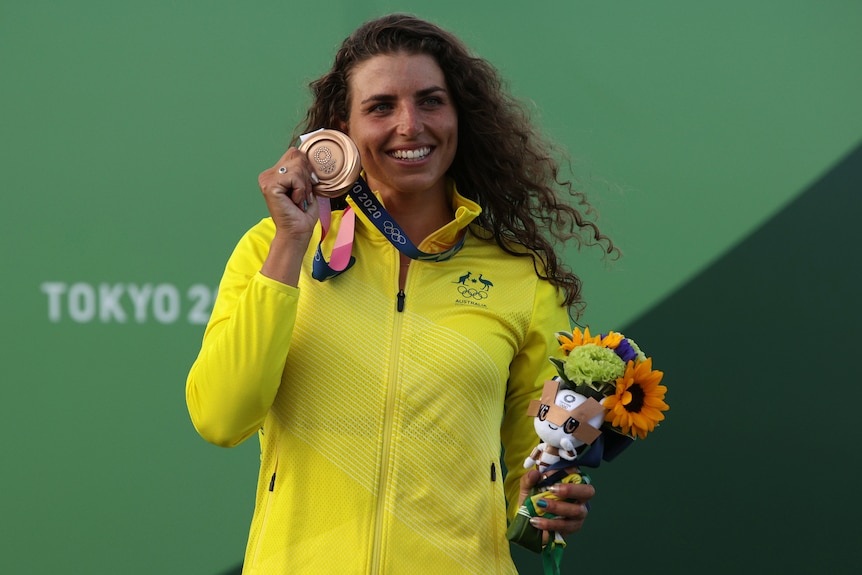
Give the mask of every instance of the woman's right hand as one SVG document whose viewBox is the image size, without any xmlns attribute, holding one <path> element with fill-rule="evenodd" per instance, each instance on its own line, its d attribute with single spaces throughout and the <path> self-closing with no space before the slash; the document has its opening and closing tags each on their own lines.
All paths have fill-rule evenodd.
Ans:
<svg viewBox="0 0 862 575">
<path fill-rule="evenodd" d="M 260 271 L 266 276 L 286 284 L 296 286 L 298 281 L 302 261 L 319 215 L 319 205 L 312 190 L 315 177 L 305 154 L 296 148 L 290 148 L 275 165 L 259 174 L 258 182 L 268 209 L 276 228 L 276 232 L 271 244 L 269 254 Z"/>
<path fill-rule="evenodd" d="M 275 165 L 261 173 L 258 178 L 259 186 L 276 227 L 276 235 L 289 239 L 304 240 L 307 244 L 318 218 L 318 205 L 312 190 L 315 177 L 305 154 L 296 148 L 290 148 Z"/>
</svg>

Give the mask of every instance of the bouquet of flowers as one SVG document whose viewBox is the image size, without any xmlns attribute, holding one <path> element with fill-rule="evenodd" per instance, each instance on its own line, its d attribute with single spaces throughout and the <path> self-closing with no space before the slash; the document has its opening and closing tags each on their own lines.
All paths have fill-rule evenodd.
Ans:
<svg viewBox="0 0 862 575">
<path fill-rule="evenodd" d="M 530 524 L 529 519 L 536 516 L 555 517 L 538 506 L 538 500 L 556 498 L 547 488 L 552 484 L 562 482 L 589 482 L 589 477 L 579 471 L 581 467 L 598 467 L 602 460 L 610 461 L 637 439 L 643 439 L 657 427 L 669 407 L 664 400 L 667 388 L 661 384 L 663 372 L 652 369 L 652 359 L 644 354 L 633 340 L 616 331 L 592 337 L 588 327 L 582 331 L 576 328 L 569 332 L 558 332 L 556 336 L 564 358 L 550 358 L 559 375 L 545 384 L 541 399 L 530 404 L 526 414 L 534 418 L 534 426 L 541 441 L 524 463 L 526 469 L 535 466 L 542 474 L 543 478 L 522 504 L 507 533 L 510 540 L 526 548 L 543 554 L 546 573 L 558 573 L 564 541 L 557 533 L 551 541 L 543 541 L 544 534 Z"/>
</svg>

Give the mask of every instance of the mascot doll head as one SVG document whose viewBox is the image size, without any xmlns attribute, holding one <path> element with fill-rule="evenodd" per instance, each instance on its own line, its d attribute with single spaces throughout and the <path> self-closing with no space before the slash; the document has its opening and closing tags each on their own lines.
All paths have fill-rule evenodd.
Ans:
<svg viewBox="0 0 862 575">
<path fill-rule="evenodd" d="M 579 452 L 583 451 L 585 445 L 589 445 L 601 434 L 600 430 L 606 410 L 594 399 L 586 397 L 572 390 L 560 387 L 560 381 L 555 379 L 546 381 L 541 399 L 531 403 L 528 414 L 534 416 L 534 428 L 541 441 L 524 463 L 525 468 L 536 466 L 543 474 L 548 470 L 573 464 Z"/>
</svg>

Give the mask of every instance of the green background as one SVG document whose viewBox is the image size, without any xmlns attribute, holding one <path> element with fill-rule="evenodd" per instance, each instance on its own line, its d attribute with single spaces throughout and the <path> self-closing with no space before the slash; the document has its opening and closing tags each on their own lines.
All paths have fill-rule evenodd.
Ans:
<svg viewBox="0 0 862 575">
<path fill-rule="evenodd" d="M 0 253 L 3 263 L 0 408 L 4 457 L 0 481 L 0 571 L 11 573 L 221 574 L 240 564 L 253 504 L 257 452 L 254 440 L 230 451 L 210 446 L 194 434 L 184 404 L 184 377 L 197 352 L 208 307 L 226 258 L 239 236 L 266 213 L 255 177 L 281 155 L 308 102 L 307 83 L 325 71 L 340 40 L 363 20 L 392 11 L 409 11 L 448 27 L 503 71 L 516 95 L 532 103 L 537 121 L 570 152 L 574 176 L 599 210 L 601 226 L 625 252 L 621 261 L 607 262 L 594 250 L 569 253 L 568 259 L 584 280 L 588 308 L 581 321 L 596 330 L 618 329 L 637 340 L 664 372 L 671 412 L 656 434 L 592 473 L 598 491 L 589 520 L 565 553 L 566 572 L 647 573 L 849 573 L 858 568 L 860 499 L 848 467 L 856 457 L 860 315 L 856 282 L 862 209 L 862 3 L 851 1 L 597 2 L 331 1 L 327 3 L 150 0 L 145 2 L 6 0 L 0 5 Z M 522 573 L 541 573 L 538 558 L 515 552 Z"/>
</svg>

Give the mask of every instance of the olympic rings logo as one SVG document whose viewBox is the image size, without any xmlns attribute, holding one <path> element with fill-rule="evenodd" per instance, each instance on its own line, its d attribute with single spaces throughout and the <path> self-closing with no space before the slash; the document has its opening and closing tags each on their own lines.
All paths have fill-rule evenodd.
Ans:
<svg viewBox="0 0 862 575">
<path fill-rule="evenodd" d="M 384 224 L 384 231 L 389 237 L 391 241 L 397 243 L 402 244 L 406 244 L 407 240 L 402 231 L 391 222 L 387 220 Z"/>
<path fill-rule="evenodd" d="M 488 297 L 488 291 L 479 290 L 463 285 L 459 285 L 457 289 L 463 297 L 472 299 L 477 300 L 482 300 Z"/>
</svg>

